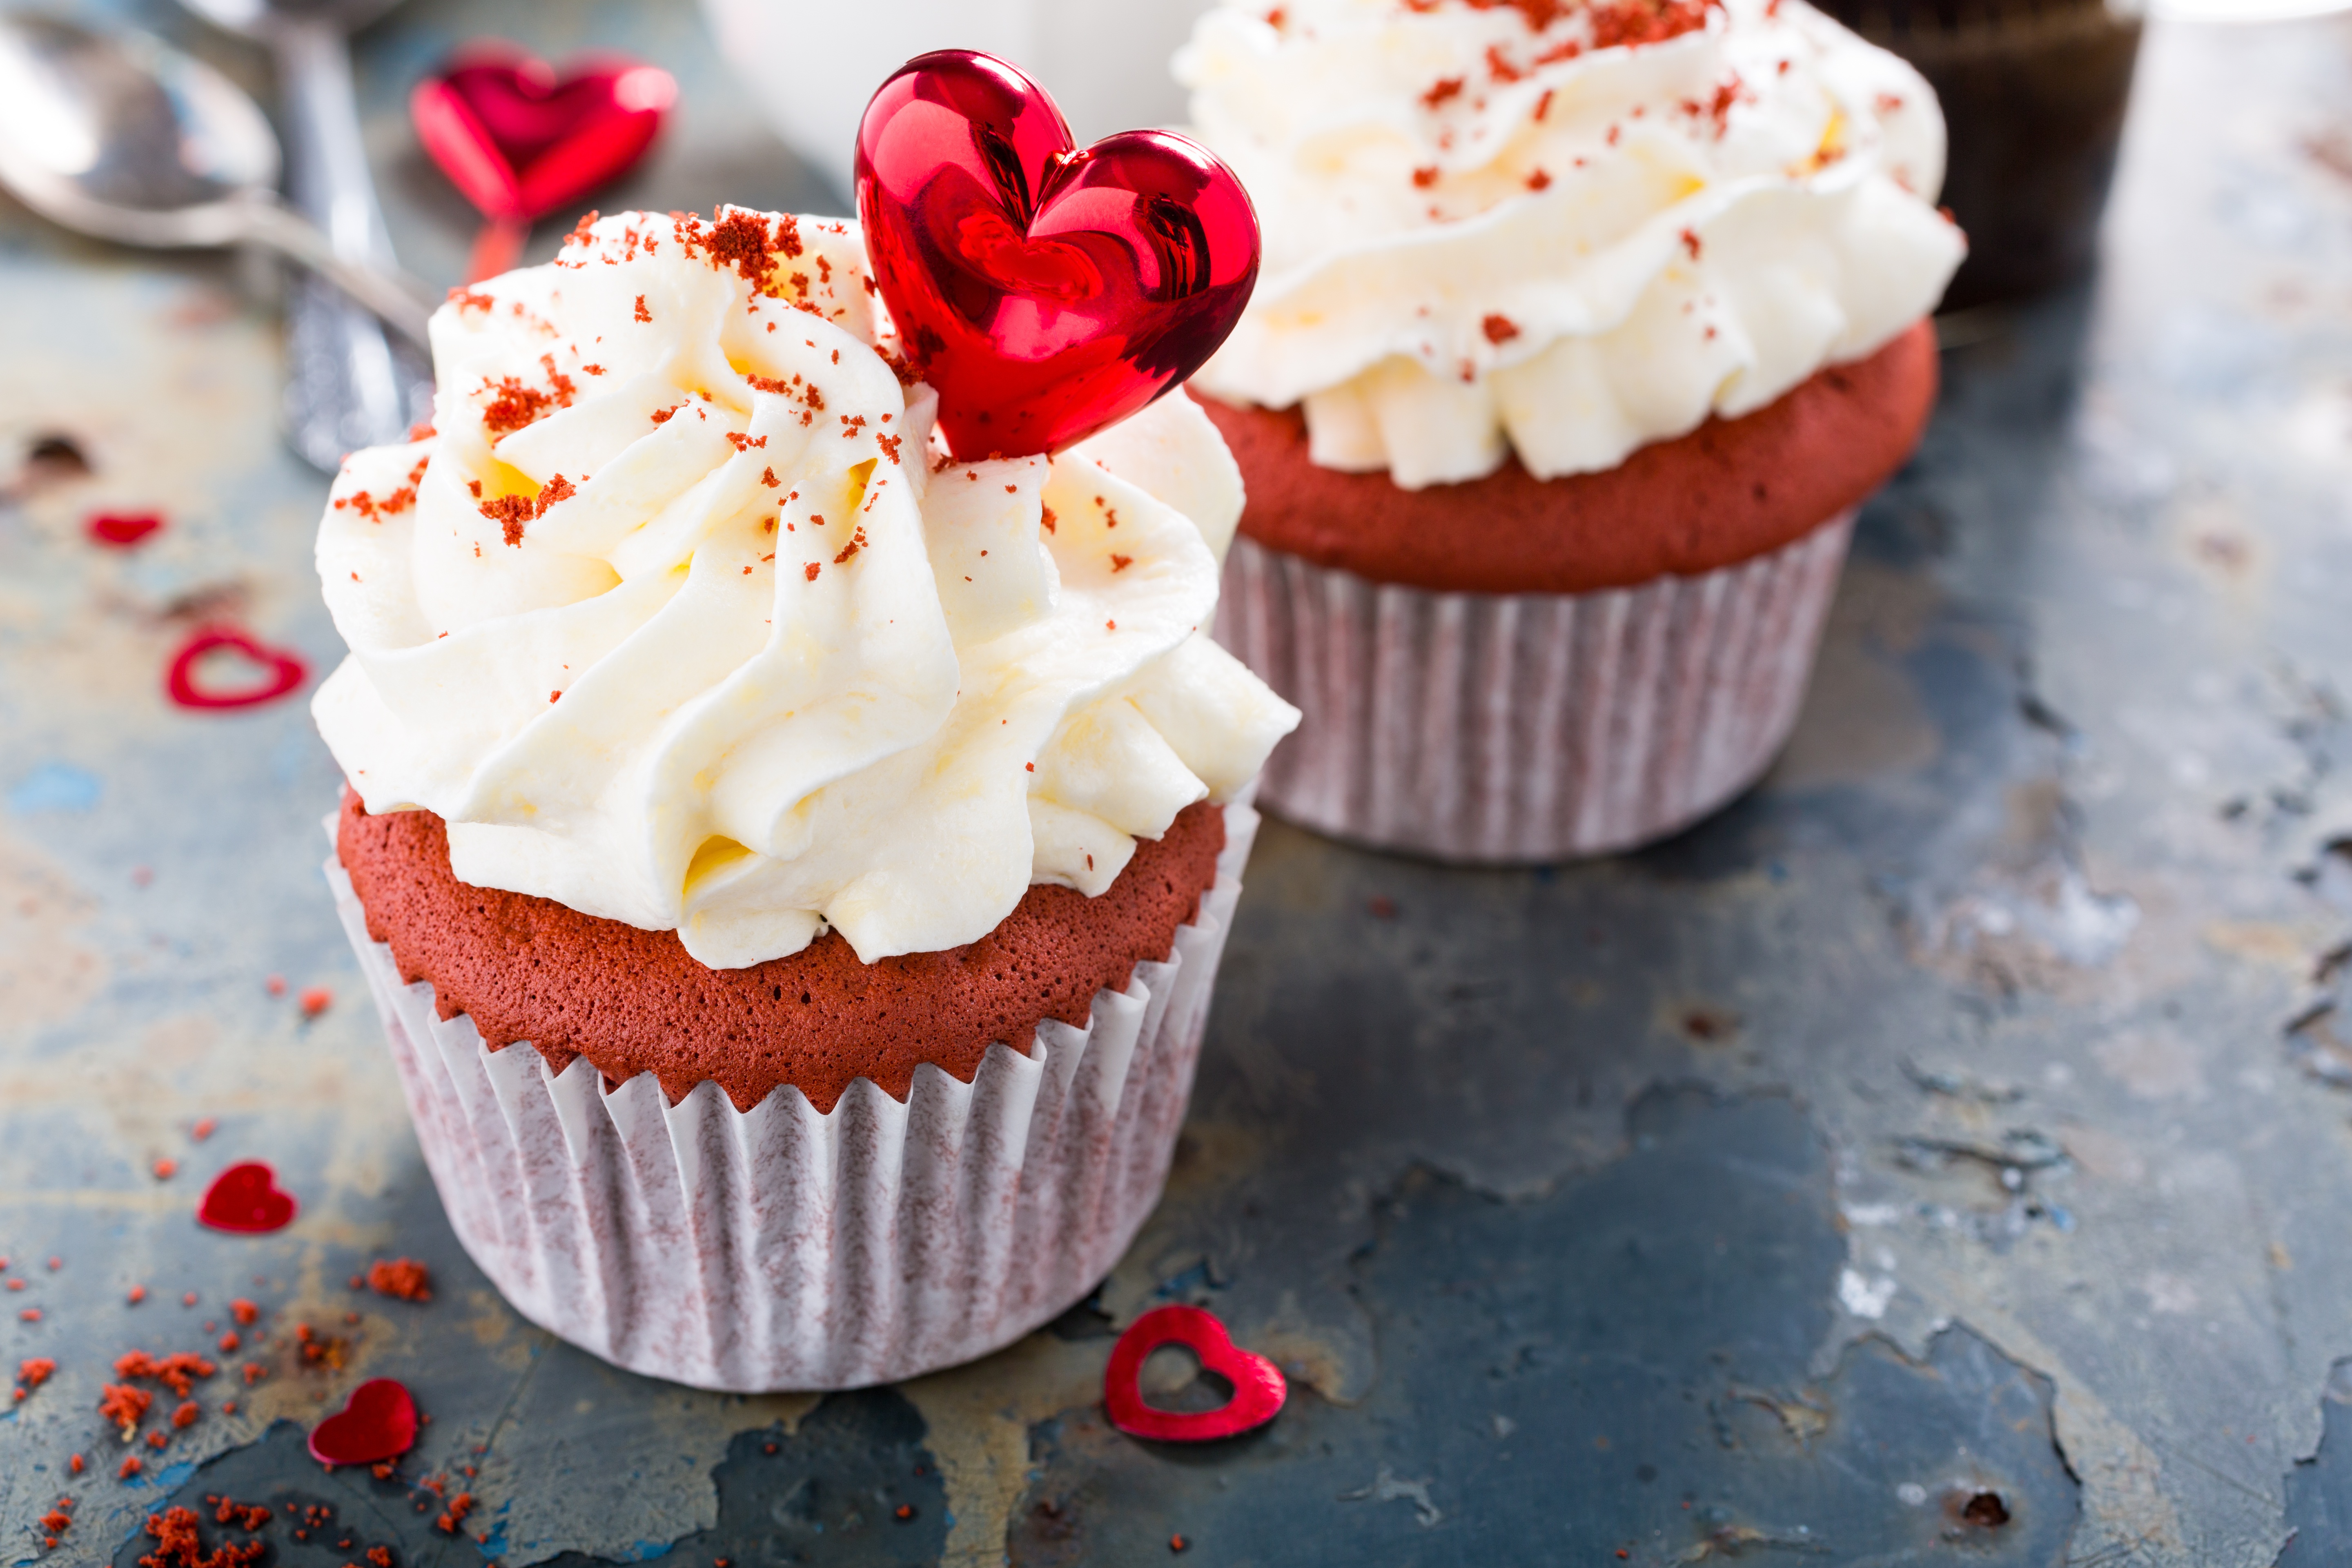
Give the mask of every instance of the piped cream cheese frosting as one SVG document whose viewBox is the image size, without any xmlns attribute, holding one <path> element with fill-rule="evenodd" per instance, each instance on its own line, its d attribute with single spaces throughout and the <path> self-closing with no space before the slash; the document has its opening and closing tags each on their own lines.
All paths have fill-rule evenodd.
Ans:
<svg viewBox="0 0 2352 1568">
<path fill-rule="evenodd" d="M 1797 0 L 1288 0 L 1277 6 L 1230 0 L 1202 18 L 1175 68 L 1191 93 L 1194 132 L 1244 179 L 1265 226 L 1264 275 L 1242 323 L 1194 381 L 1207 394 L 1240 405 L 1303 406 L 1315 463 L 1345 471 L 1385 470 L 1407 489 L 1482 477 L 1514 453 L 1539 479 L 1612 468 L 1639 447 L 1762 407 L 1827 364 L 1865 356 L 1932 309 L 1965 252 L 1965 239 L 1934 205 L 1944 174 L 1945 131 L 1931 89 L 1913 68 Z"/>
<path fill-rule="evenodd" d="M 316 548 L 326 602 L 352 652 L 315 697 L 318 726 L 370 813 L 427 808 L 446 819 L 456 876 L 678 937 L 706 966 L 743 967 L 796 952 L 831 927 L 865 960 L 969 943 L 996 926 L 1034 881 L 1098 893 L 1186 805 L 1242 791 L 1298 715 L 1205 636 L 1242 496 L 1238 471 L 1210 423 L 1187 399 L 1173 396 L 1056 456 L 955 465 L 930 440 L 935 397 L 904 380 L 855 223 L 722 209 L 715 221 L 629 213 L 582 224 L 555 261 L 456 291 L 431 321 L 437 391 L 432 432 L 351 457 L 334 483 Z"/>
</svg>

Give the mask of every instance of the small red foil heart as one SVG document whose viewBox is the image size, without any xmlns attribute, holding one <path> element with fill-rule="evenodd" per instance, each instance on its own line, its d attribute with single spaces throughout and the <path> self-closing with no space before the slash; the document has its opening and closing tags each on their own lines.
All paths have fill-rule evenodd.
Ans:
<svg viewBox="0 0 2352 1568">
<path fill-rule="evenodd" d="M 1267 1358 L 1234 1346 L 1223 1324 L 1208 1311 L 1186 1305 L 1169 1305 L 1143 1314 L 1120 1336 L 1110 1356 L 1105 1377 L 1105 1408 L 1113 1426 L 1133 1436 L 1160 1441 L 1203 1442 L 1237 1436 L 1266 1424 L 1280 1411 L 1287 1394 L 1284 1373 Z M 1222 1376 L 1233 1386 L 1234 1395 L 1223 1407 L 1205 1413 L 1178 1413 L 1148 1405 L 1140 1390 L 1140 1374 L 1151 1352 L 1169 1344 L 1181 1344 L 1192 1350 L 1202 1369 Z"/>
<path fill-rule="evenodd" d="M 1134 413 L 1182 382 L 1222 343 L 1238 320 L 1257 278 L 1260 229 L 1242 184 L 1214 155 L 1185 138 L 1161 131 L 1122 132 L 1079 151 L 1051 97 L 1013 66 L 982 53 L 945 49 L 912 59 L 877 90 L 862 121 L 855 169 L 858 207 L 877 284 L 914 366 L 940 395 L 939 424 L 955 457 L 965 461 L 1057 451 Z"/>
<path fill-rule="evenodd" d="M 225 1169 L 210 1184 L 201 1199 L 197 1212 L 198 1222 L 213 1229 L 239 1234 L 264 1234 L 279 1230 L 293 1221 L 299 1208 L 298 1200 L 277 1185 L 274 1170 L 263 1162 L 242 1162 Z"/>
<path fill-rule="evenodd" d="M 86 528 L 92 542 L 113 548 L 131 548 L 163 528 L 163 519 L 154 514 L 121 514 L 101 513 L 89 518 Z"/>
<path fill-rule="evenodd" d="M 353 1390 L 342 1410 L 320 1422 L 310 1434 L 307 1446 L 312 1457 L 328 1467 L 376 1464 L 400 1457 L 415 1446 L 419 1427 L 419 1415 L 411 1392 L 397 1380 L 379 1378 L 366 1381 Z"/>
<path fill-rule="evenodd" d="M 307 664 L 298 654 L 256 642 L 242 632 L 226 626 L 198 627 L 173 655 L 167 670 L 166 688 L 171 700 L 183 707 L 198 710 L 224 710 L 244 708 L 269 702 L 298 689 L 308 679 Z M 223 649 L 234 650 L 265 669 L 265 679 L 258 684 L 220 690 L 198 683 L 198 664 L 206 655 Z"/>
<path fill-rule="evenodd" d="M 647 151 L 677 94 L 674 79 L 657 68 L 611 56 L 575 61 L 566 74 L 509 46 L 487 45 L 469 51 L 416 86 L 411 96 L 412 121 L 428 154 L 476 207 L 493 221 L 527 224 L 569 205 L 632 167 Z"/>
</svg>

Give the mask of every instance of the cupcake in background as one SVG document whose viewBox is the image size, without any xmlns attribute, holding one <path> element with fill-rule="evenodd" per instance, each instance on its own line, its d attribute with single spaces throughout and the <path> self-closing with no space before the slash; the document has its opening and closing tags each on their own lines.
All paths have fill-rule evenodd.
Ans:
<svg viewBox="0 0 2352 1568">
<path fill-rule="evenodd" d="M 1199 137 L 1243 177 L 1265 223 L 1264 273 L 1243 323 L 1191 384 L 1236 453 L 1249 493 L 1220 607 L 1219 637 L 1306 716 L 1269 765 L 1262 798 L 1281 815 L 1339 837 L 1457 859 L 1528 861 L 1620 848 L 1664 837 L 1721 805 L 1762 773 L 1793 723 L 1857 505 L 1908 456 L 1935 397 L 1931 311 L 1966 247 L 1937 205 L 1945 139 L 1934 96 L 1915 70 L 1797 0 L 1308 0 L 1275 8 L 1226 4 L 1203 19 L 1178 62 Z"/>
<path fill-rule="evenodd" d="M 930 440 L 939 401 L 896 350 L 856 224 L 727 209 L 713 221 L 632 212 L 581 225 L 556 260 L 459 290 L 435 316 L 436 427 L 410 444 L 352 455 L 335 484 L 317 546 L 326 601 L 352 653 L 316 696 L 315 716 L 350 784 L 327 873 L 378 1001 L 429 1169 L 467 1250 L 523 1315 L 623 1367 L 736 1392 L 851 1386 L 907 1377 L 987 1353 L 1067 1309 L 1107 1273 L 1158 1197 L 1182 1115 L 1215 969 L 1253 830 L 1251 783 L 1297 715 L 1205 635 L 1241 494 L 1232 460 L 1197 405 L 1169 396 L 1056 456 L 956 463 Z"/>
<path fill-rule="evenodd" d="M 1827 13 L 1916 67 L 1934 89 L 1949 130 L 1950 155 L 1943 197 L 1970 238 L 1970 251 L 1943 301 L 1948 310 L 2026 296 L 2066 283 L 2088 269 L 2095 257 L 2098 225 L 2116 163 L 2143 25 L 2141 15 L 2102 0 L 1822 0 Z"/>
</svg>

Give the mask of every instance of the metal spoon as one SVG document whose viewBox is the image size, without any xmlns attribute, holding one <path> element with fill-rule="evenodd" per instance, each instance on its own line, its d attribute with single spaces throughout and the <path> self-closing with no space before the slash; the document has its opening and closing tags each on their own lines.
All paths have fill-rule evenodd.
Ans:
<svg viewBox="0 0 2352 1568">
<path fill-rule="evenodd" d="M 340 257 L 326 235 L 280 204 L 271 189 L 278 170 L 278 148 L 267 121 L 245 93 L 219 74 L 143 33 L 97 33 L 56 16 L 0 15 L 0 182 L 28 206 L 68 228 L 120 242 L 158 247 L 213 247 L 256 240 L 322 274 L 408 336 L 423 342 L 429 311 L 420 288 L 389 270 Z"/>
<path fill-rule="evenodd" d="M 277 64 L 290 165 L 287 189 L 292 205 L 324 229 L 344 262 L 391 268 L 396 261 L 369 170 L 357 113 L 347 35 L 396 5 L 396 0 L 183 0 L 183 4 L 215 25 L 268 45 Z M 289 305 L 288 422 L 294 445 L 320 466 L 331 468 L 350 447 L 396 440 L 410 420 L 430 417 L 432 385 L 426 359 L 386 340 L 378 324 L 311 279 L 302 279 Z"/>
</svg>

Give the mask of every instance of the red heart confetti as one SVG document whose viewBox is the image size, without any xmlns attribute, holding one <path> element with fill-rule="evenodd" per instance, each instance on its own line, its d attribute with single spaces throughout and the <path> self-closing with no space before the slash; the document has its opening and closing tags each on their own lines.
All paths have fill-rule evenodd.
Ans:
<svg viewBox="0 0 2352 1568">
<path fill-rule="evenodd" d="M 1281 1410 L 1287 1394 L 1283 1373 L 1267 1358 L 1234 1346 L 1223 1324 L 1208 1311 L 1186 1305 L 1169 1305 L 1144 1313 L 1118 1338 L 1105 1373 L 1105 1405 L 1112 1425 L 1133 1436 L 1161 1441 L 1202 1442 L 1234 1436 L 1266 1424 Z M 1169 1344 L 1181 1344 L 1192 1350 L 1203 1370 L 1223 1377 L 1233 1386 L 1233 1398 L 1216 1410 L 1196 1413 L 1170 1412 L 1146 1403 L 1140 1389 L 1140 1373 L 1151 1352 Z"/>
<path fill-rule="evenodd" d="M 614 55 L 578 60 L 562 76 L 543 61 L 506 45 L 488 44 L 471 48 L 413 89 L 410 103 L 413 123 L 428 155 L 492 225 L 477 246 L 470 274 L 475 279 L 511 267 L 530 223 L 568 206 L 635 165 L 648 149 L 677 94 L 675 79 L 659 68 Z"/>
<path fill-rule="evenodd" d="M 86 531 L 94 542 L 115 548 L 130 548 L 137 545 L 163 527 L 163 518 L 151 513 L 127 514 L 100 513 L 89 519 Z"/>
<path fill-rule="evenodd" d="M 274 1170 L 266 1163 L 248 1161 L 228 1166 L 209 1184 L 200 1202 L 196 1215 L 200 1223 L 214 1229 L 240 1234 L 264 1234 L 281 1229 L 294 1219 L 299 1206 L 294 1196 L 277 1186 Z"/>
<path fill-rule="evenodd" d="M 411 1392 L 396 1379 L 378 1378 L 366 1381 L 353 1390 L 342 1410 L 320 1422 L 309 1435 L 308 1448 L 312 1457 L 329 1467 L 376 1464 L 396 1458 L 415 1446 L 419 1427 L 419 1415 Z"/>
<path fill-rule="evenodd" d="M 939 425 L 958 459 L 1055 452 L 1139 410 L 1184 380 L 1222 343 L 1242 314 L 1259 269 L 1259 230 L 1253 208 L 1236 176 L 1203 147 L 1166 131 L 1122 132 L 1079 151 L 1051 97 L 1013 66 L 982 53 L 950 49 L 917 57 L 884 84 L 866 108 L 856 148 L 856 195 L 877 282 L 916 369 L 940 395 Z"/>
<path fill-rule="evenodd" d="M 170 700 L 182 707 L 199 710 L 229 710 L 268 703 L 298 689 L 309 677 L 307 665 L 298 653 L 260 644 L 241 631 L 225 626 L 202 626 L 195 629 L 175 653 L 168 668 L 166 686 Z M 267 669 L 267 678 L 258 685 L 218 689 L 199 683 L 197 670 L 205 656 L 223 649 L 234 651 Z"/>
</svg>

